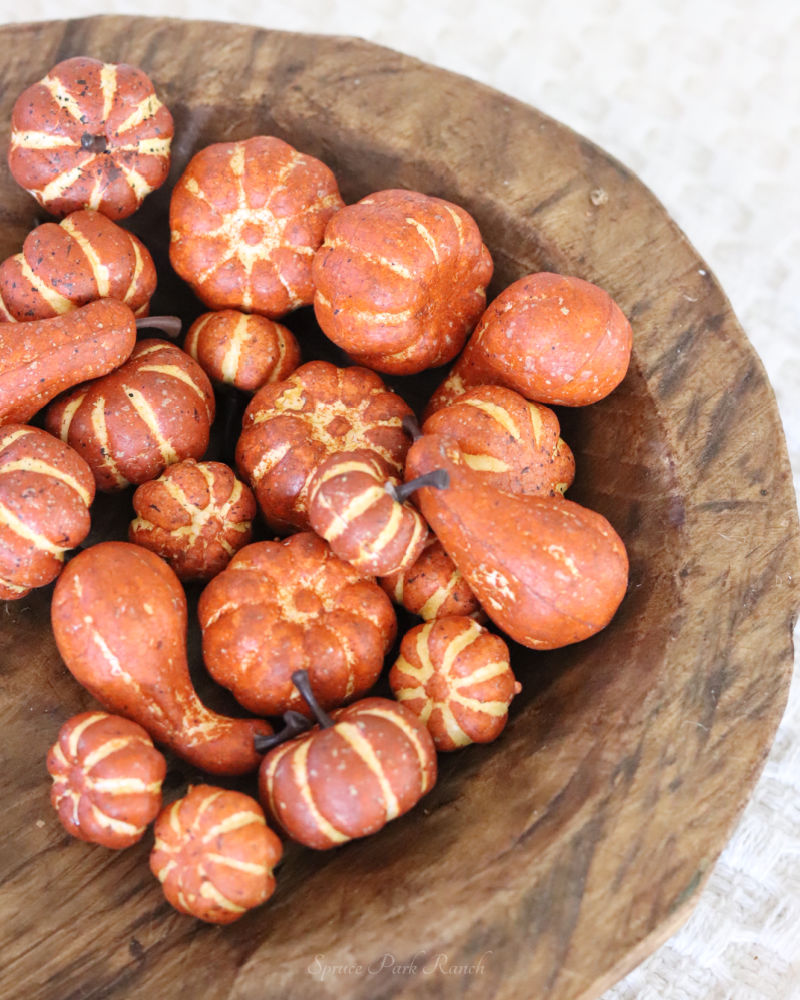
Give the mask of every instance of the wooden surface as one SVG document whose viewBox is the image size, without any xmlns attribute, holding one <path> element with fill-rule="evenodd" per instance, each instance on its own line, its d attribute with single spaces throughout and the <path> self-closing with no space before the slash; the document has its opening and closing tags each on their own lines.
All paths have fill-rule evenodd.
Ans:
<svg viewBox="0 0 800 1000">
<path fill-rule="evenodd" d="M 788 463 L 771 388 L 714 278 L 653 196 L 629 172 L 580 137 L 523 105 L 474 83 L 360 41 L 266 32 L 242 27 L 142 19 L 100 18 L 0 30 L 0 138 L 6 146 L 10 109 L 18 92 L 64 57 L 81 54 L 143 66 L 177 119 L 172 184 L 194 150 L 211 141 L 272 133 L 323 159 L 336 171 L 346 201 L 394 184 L 456 200 L 475 216 L 498 266 L 492 292 L 531 270 L 550 269 L 579 275 L 607 287 L 633 322 L 636 343 L 630 374 L 610 399 L 563 415 L 564 435 L 577 454 L 578 476 L 571 497 L 605 513 L 628 544 L 632 567 L 630 591 L 610 628 L 592 640 L 555 654 L 513 650 L 513 665 L 524 687 L 500 742 L 441 758 L 441 781 L 421 806 L 374 837 L 325 854 L 289 848 L 270 904 L 222 930 L 172 912 L 146 865 L 151 839 L 118 855 L 68 839 L 50 810 L 44 755 L 66 717 L 93 704 L 58 660 L 47 621 L 50 589 L 0 609 L 0 717 L 4 738 L 0 790 L 5 818 L 0 831 L 0 996 L 38 1000 L 172 998 L 184 994 L 197 1000 L 330 997 L 594 998 L 685 920 L 759 773 L 784 705 L 792 661 L 791 626 L 797 606 L 798 524 Z M 166 266 L 168 190 L 162 189 L 128 223 L 154 253 L 162 280 L 153 311 L 179 311 L 187 322 L 200 311 Z M 37 214 L 37 207 L 0 172 L 0 254 L 15 253 Z M 121 531 L 128 516 L 124 502 L 100 507 L 97 532 Z M 168 799 L 196 775 L 175 764 L 168 777 Z M 418 400 L 437 378 L 394 382 Z M 316 346 L 307 315 L 289 323 Z"/>
</svg>

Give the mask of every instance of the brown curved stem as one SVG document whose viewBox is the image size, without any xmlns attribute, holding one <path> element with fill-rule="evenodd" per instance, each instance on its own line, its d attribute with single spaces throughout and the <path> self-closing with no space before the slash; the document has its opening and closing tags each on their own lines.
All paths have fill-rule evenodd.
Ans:
<svg viewBox="0 0 800 1000">
<path fill-rule="evenodd" d="M 444 469 L 435 469 L 396 487 L 391 483 L 387 483 L 384 488 L 397 502 L 402 503 L 406 501 L 410 495 L 420 488 L 429 487 L 446 490 L 449 486 L 449 473 Z"/>
<path fill-rule="evenodd" d="M 135 322 L 137 330 L 146 329 L 153 329 L 158 330 L 171 339 L 177 339 L 181 332 L 182 324 L 180 318 L 176 316 L 149 316 L 137 318 Z"/>
<path fill-rule="evenodd" d="M 421 437 L 423 433 L 416 415 L 412 414 L 408 414 L 402 418 L 401 425 L 403 431 L 411 437 L 412 441 L 416 441 Z"/>
<path fill-rule="evenodd" d="M 291 679 L 293 684 L 311 709 L 317 721 L 321 728 L 331 728 L 334 724 L 333 719 L 323 710 L 312 690 L 309 677 L 307 670 L 303 669 L 292 672 Z"/>
<path fill-rule="evenodd" d="M 257 753 L 263 753 L 311 728 L 313 724 L 311 720 L 299 713 L 291 710 L 283 714 L 284 727 L 278 732 L 268 735 L 255 734 L 254 739 L 254 746 Z"/>
</svg>

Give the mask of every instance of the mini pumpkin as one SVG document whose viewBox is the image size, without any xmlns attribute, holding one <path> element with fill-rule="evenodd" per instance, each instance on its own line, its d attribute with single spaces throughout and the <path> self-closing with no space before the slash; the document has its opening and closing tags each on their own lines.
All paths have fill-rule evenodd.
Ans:
<svg viewBox="0 0 800 1000">
<path fill-rule="evenodd" d="M 201 366 L 213 381 L 245 391 L 252 392 L 267 384 L 280 381 L 288 377 L 300 363 L 300 348 L 294 336 L 288 328 L 263 316 L 228 309 L 201 315 L 190 327 L 183 347 Z"/>
<path fill-rule="evenodd" d="M 174 345 L 157 339 L 145 339 L 138 342 L 127 362 L 111 374 L 87 384 L 62 397 L 51 405 L 46 416 L 46 427 L 77 450 L 92 469 L 99 490 L 112 492 L 151 480 L 169 465 L 187 458 L 201 458 L 208 445 L 210 429 L 214 414 L 214 394 L 207 376 L 192 358 Z"/>
<path fill-rule="evenodd" d="M 264 516 L 273 531 L 284 532 L 292 528 L 309 529 L 308 497 L 311 480 L 316 470 L 327 457 L 338 452 L 368 449 L 385 467 L 387 476 L 402 476 L 403 465 L 410 442 L 402 422 L 414 414 L 399 395 L 389 390 L 377 374 L 361 367 L 341 368 L 324 361 L 313 361 L 301 366 L 284 381 L 263 387 L 253 398 L 244 414 L 242 432 L 236 448 L 236 462 L 241 473 L 253 488 Z"/>
<path fill-rule="evenodd" d="M 72 836 L 111 848 L 123 849 L 139 841 L 161 808 L 161 786 L 166 773 L 166 761 L 143 728 L 130 720 L 103 712 L 87 712 L 72 717 L 61 728 L 58 739 L 48 752 L 47 768 L 53 780 L 49 796 L 62 824 Z"/>
<path fill-rule="evenodd" d="M 212 144 L 195 154 L 173 190 L 170 206 L 170 260 L 176 272 L 190 285 L 197 297 L 211 309 L 233 308 L 277 318 L 313 300 L 311 261 L 322 240 L 327 221 L 343 204 L 334 176 L 326 165 L 275 137 L 257 136 L 246 140 Z"/>
<path fill-rule="evenodd" d="M 0 600 L 23 598 L 33 588 L 49 584 L 62 571 L 65 552 L 82 542 L 90 530 L 89 508 L 94 498 L 95 488 L 91 470 L 75 451 L 42 429 L 9 423 L 0 429 Z"/>
<path fill-rule="evenodd" d="M 312 528 L 330 544 L 333 553 L 366 574 L 380 576 L 395 572 L 402 572 L 413 564 L 423 549 L 428 535 L 427 525 L 417 509 L 407 502 L 399 503 L 385 487 L 399 483 L 398 478 L 386 476 L 385 465 L 370 452 L 357 450 L 334 454 L 319 466 L 312 479 L 309 490 L 309 517 Z"/>
<path fill-rule="evenodd" d="M 511 671 L 508 648 L 503 640 L 467 617 L 446 617 L 412 628 L 402 639 L 399 656 L 389 672 L 389 683 L 396 699 L 415 714 L 427 727 L 438 751 L 451 751 L 475 742 L 486 743 L 495 740 L 505 727 L 510 702 L 522 689 Z"/>
<path fill-rule="evenodd" d="M 241 792 L 204 785 L 191 786 L 186 795 L 165 808 L 156 820 L 154 845 L 149 858 L 151 870 L 161 883 L 166 898 L 176 910 L 210 923 L 225 924 L 235 921 L 249 910 L 265 902 L 275 890 L 274 868 L 282 856 L 282 845 L 276 834 L 267 826 L 262 808 L 256 800 Z"/>
<path fill-rule="evenodd" d="M 428 730 L 410 710 L 389 699 L 370 697 L 333 712 L 330 717 L 319 711 L 312 696 L 310 700 L 320 725 L 267 752 L 259 770 L 259 796 L 268 812 L 291 838 L 309 847 L 324 850 L 376 832 L 390 821 L 406 813 L 434 786 L 438 774 L 435 748 Z"/>
<path fill-rule="evenodd" d="M 130 216 L 140 205 L 144 198 L 166 180 L 170 162 L 170 147 L 174 129 L 171 115 L 155 94 L 152 83 L 141 70 L 126 64 L 113 64 L 86 57 L 74 57 L 58 63 L 43 79 L 26 89 L 16 101 L 12 113 L 9 165 L 13 178 L 47 210 L 58 217 L 83 208 L 94 209 L 115 220 Z"/>
<path fill-rule="evenodd" d="M 197 462 L 192 458 L 167 467 L 158 479 L 140 485 L 134 493 L 132 503 L 137 516 L 129 525 L 129 540 L 153 551 L 166 560 L 181 580 L 207 580 L 223 570 L 235 553 L 252 540 L 252 523 L 257 507 L 253 494 L 225 464 L 217 462 Z"/>
<path fill-rule="evenodd" d="M 361 696 L 375 683 L 396 633 L 396 616 L 388 598 L 376 583 L 333 555 L 327 543 L 311 532 L 297 534 L 281 542 L 257 542 L 246 547 L 234 556 L 227 568 L 209 583 L 199 599 L 198 616 L 202 631 L 203 655 L 208 671 L 217 682 L 230 689 L 241 704 L 259 715 L 278 715 L 287 710 L 305 710 L 305 704 L 290 680 L 294 670 L 308 669 L 316 693 L 324 707 L 332 707 Z"/>
<path fill-rule="evenodd" d="M 517 392 L 498 385 L 484 385 L 467 390 L 452 403 L 430 415 L 421 428 L 425 432 L 453 438 L 458 444 L 462 460 L 490 486 L 516 493 L 563 495 L 575 477 L 575 461 L 571 449 L 561 437 L 558 417 L 549 407 L 527 400 Z"/>
<path fill-rule="evenodd" d="M 414 191 L 386 190 L 371 195 L 337 213 L 327 226 L 324 243 L 313 260 L 315 316 L 326 335 L 361 365 L 391 374 L 411 374 L 449 362 L 460 351 L 466 338 L 485 308 L 485 291 L 493 271 L 493 263 L 474 220 L 464 209 L 447 201 Z"/>
<path fill-rule="evenodd" d="M 427 621 L 446 616 L 461 616 L 479 619 L 485 617 L 478 601 L 461 573 L 435 536 L 431 532 L 420 555 L 408 569 L 382 577 L 378 582 L 394 602 Z"/>
<path fill-rule="evenodd" d="M 632 327 L 618 305 L 604 289 L 577 277 L 544 272 L 527 275 L 511 284 L 488 306 L 468 344 L 444 382 L 433 395 L 426 411 L 428 415 L 457 398 L 467 388 L 491 382 L 511 388 L 529 399 L 548 405 L 582 406 L 597 402 L 611 392 L 622 380 L 628 368 L 632 345 Z"/>
<path fill-rule="evenodd" d="M 27 321 L 57 316 L 98 299 L 112 298 L 125 303 L 137 317 L 147 315 L 150 299 L 156 289 L 156 274 L 151 255 L 137 238 L 98 212 L 82 210 L 71 213 L 59 223 L 45 223 L 35 228 L 26 238 L 21 252 L 5 260 L 0 266 L 0 319 L 7 321 Z"/>
</svg>

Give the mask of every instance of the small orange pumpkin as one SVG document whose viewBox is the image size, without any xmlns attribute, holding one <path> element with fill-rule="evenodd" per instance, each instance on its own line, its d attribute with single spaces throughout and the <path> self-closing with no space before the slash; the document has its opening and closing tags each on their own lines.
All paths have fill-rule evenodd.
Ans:
<svg viewBox="0 0 800 1000">
<path fill-rule="evenodd" d="M 382 577 L 378 582 L 394 602 L 427 621 L 455 615 L 480 619 L 485 617 L 478 601 L 461 573 L 435 536 L 431 533 L 420 555 L 408 569 Z"/>
</svg>

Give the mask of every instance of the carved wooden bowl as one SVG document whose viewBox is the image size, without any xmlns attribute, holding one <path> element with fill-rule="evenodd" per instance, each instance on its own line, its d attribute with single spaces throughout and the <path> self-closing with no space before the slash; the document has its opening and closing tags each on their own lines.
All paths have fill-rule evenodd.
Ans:
<svg viewBox="0 0 800 1000">
<path fill-rule="evenodd" d="M 168 269 L 168 191 L 195 150 L 211 142 L 271 133 L 324 160 L 335 172 L 348 202 L 384 187 L 404 186 L 451 199 L 475 215 L 497 265 L 491 294 L 531 270 L 578 274 L 607 288 L 633 322 L 636 349 L 624 384 L 603 403 L 563 415 L 564 434 L 577 454 L 578 478 L 570 496 L 606 514 L 624 538 L 631 557 L 630 590 L 612 626 L 594 639 L 552 654 L 514 649 L 512 663 L 524 685 L 501 741 L 442 758 L 440 783 L 414 811 L 370 838 L 324 854 L 290 847 L 278 872 L 278 891 L 266 906 L 222 930 L 172 912 L 146 865 L 150 839 L 118 855 L 68 839 L 49 807 L 44 755 L 65 718 L 94 704 L 60 663 L 49 629 L 50 588 L 0 610 L 1 715 L 3 729 L 0 995 L 36 999 L 192 997 L 258 1000 L 268 997 L 594 997 L 665 939 L 687 917 L 754 784 L 784 707 L 792 661 L 791 625 L 797 605 L 798 525 L 784 441 L 770 385 L 714 277 L 657 201 L 630 172 L 585 140 L 532 109 L 468 80 L 360 41 L 279 33 L 219 24 L 102 16 L 96 19 L 7 27 L 0 32 L 0 134 L 7 146 L 10 109 L 18 93 L 62 58 L 84 54 L 144 67 L 177 120 L 172 178 L 128 223 L 154 253 L 162 280 L 153 311 L 177 311 L 187 323 L 202 309 Z M 3 169 L 0 175 L 0 253 L 16 253 L 39 210 Z M 99 506 L 93 538 L 123 535 L 130 512 L 119 498 Z M 297 314 L 291 321 L 309 358 L 321 348 L 310 317 Z M 176 764 L 171 772 L 169 798 L 199 776 Z M 419 401 L 438 379 L 394 380 Z"/>
</svg>

